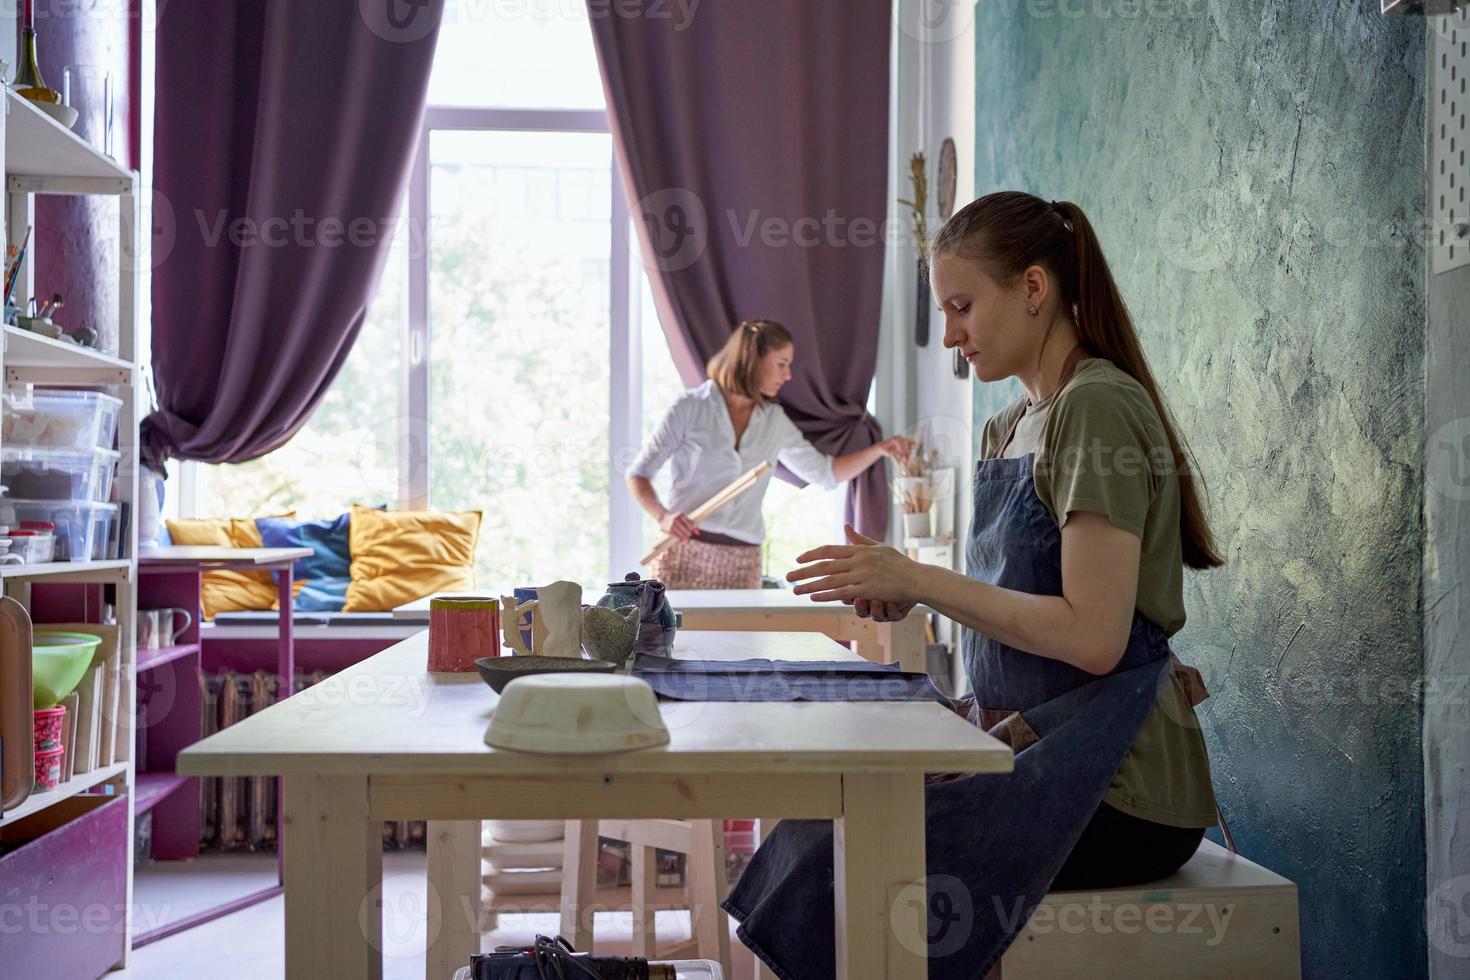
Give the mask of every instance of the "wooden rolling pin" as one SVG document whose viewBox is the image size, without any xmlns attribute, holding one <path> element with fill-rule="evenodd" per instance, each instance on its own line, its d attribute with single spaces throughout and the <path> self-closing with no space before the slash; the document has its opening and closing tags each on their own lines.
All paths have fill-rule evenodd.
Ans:
<svg viewBox="0 0 1470 980">
<path fill-rule="evenodd" d="M 715 511 L 755 485 L 759 478 L 772 468 L 770 462 L 763 462 L 745 473 L 686 516 L 696 527 Z M 664 551 L 678 540 L 673 534 L 664 533 L 655 544 L 650 552 L 640 560 L 641 564 L 648 565 Z"/>
</svg>

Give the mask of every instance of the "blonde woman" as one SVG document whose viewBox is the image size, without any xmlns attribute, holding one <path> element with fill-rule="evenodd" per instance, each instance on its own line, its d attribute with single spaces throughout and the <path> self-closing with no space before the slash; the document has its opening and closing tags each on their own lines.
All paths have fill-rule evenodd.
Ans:
<svg viewBox="0 0 1470 980">
<path fill-rule="evenodd" d="M 849 454 L 832 458 L 814 448 L 791 421 L 776 399 L 780 388 L 791 379 L 795 347 L 789 329 L 774 321 L 757 319 L 740 322 L 723 348 L 707 364 L 708 381 L 681 394 L 625 475 L 634 497 L 661 529 L 679 539 L 654 562 L 648 574 L 674 589 L 760 588 L 761 548 L 765 533 L 761 507 L 772 474 L 763 475 L 756 485 L 722 507 L 696 528 L 687 515 L 760 462 L 783 463 L 802 480 L 829 489 L 858 475 L 885 456 L 895 458 L 906 452 L 908 441 L 897 436 Z M 651 481 L 666 462 L 672 465 L 673 483 L 667 503 L 660 500 Z"/>
</svg>

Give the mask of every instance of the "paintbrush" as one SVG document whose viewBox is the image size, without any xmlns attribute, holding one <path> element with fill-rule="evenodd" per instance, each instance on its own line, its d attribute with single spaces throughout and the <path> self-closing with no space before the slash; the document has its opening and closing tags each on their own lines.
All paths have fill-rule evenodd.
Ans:
<svg viewBox="0 0 1470 980">
<path fill-rule="evenodd" d="M 25 257 L 32 231 L 29 226 L 14 260 L 7 272 L 4 289 L 4 302 L 8 305 L 13 291 L 14 285 Z"/>
</svg>

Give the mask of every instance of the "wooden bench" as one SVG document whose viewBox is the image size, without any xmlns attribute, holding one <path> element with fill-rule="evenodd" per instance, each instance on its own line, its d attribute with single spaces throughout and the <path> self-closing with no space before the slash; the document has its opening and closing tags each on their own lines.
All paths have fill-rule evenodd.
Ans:
<svg viewBox="0 0 1470 980">
<path fill-rule="evenodd" d="M 1078 976 L 1140 980 L 1189 977 L 1193 980 L 1281 980 L 1300 977 L 1300 940 L 1296 884 L 1205 839 L 1195 856 L 1172 877 L 1140 886 L 1099 891 L 1053 892 L 1043 900 L 990 977 L 1006 980 L 1034 980 Z"/>
</svg>

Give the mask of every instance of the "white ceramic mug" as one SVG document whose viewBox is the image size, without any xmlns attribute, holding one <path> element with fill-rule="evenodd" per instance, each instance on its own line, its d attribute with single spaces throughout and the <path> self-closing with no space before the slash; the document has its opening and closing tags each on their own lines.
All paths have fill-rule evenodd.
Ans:
<svg viewBox="0 0 1470 980">
<path fill-rule="evenodd" d="M 138 610 L 138 645 L 140 649 L 154 650 L 173 646 L 177 635 L 188 629 L 192 622 L 192 612 L 181 607 L 173 607 L 164 609 Z M 182 626 L 176 625 L 179 614 L 184 617 Z"/>
</svg>

